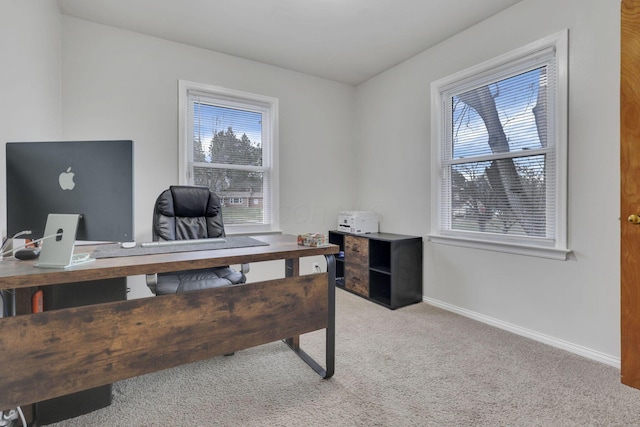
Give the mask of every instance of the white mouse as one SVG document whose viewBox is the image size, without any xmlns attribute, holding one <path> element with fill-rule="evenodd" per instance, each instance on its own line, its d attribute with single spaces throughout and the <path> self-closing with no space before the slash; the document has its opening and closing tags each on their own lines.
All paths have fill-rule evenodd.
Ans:
<svg viewBox="0 0 640 427">
<path fill-rule="evenodd" d="M 136 246 L 136 242 L 134 241 L 130 242 L 121 242 L 121 248 L 123 248 L 128 249 L 133 248 Z"/>
</svg>

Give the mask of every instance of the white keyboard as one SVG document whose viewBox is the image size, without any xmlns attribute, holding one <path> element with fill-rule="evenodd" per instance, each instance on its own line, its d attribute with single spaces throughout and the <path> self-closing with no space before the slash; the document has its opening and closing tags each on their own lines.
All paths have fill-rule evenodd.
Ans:
<svg viewBox="0 0 640 427">
<path fill-rule="evenodd" d="M 226 242 L 226 238 L 205 238 L 203 239 L 174 240 L 172 241 L 159 241 L 147 242 L 141 243 L 141 247 L 145 248 L 150 247 L 166 247 L 177 246 L 192 245 L 203 244 L 218 243 L 222 243 Z"/>
</svg>

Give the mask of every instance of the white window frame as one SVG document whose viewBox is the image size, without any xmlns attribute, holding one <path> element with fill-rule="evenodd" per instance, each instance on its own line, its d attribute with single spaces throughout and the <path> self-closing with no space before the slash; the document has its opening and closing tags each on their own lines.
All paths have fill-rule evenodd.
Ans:
<svg viewBox="0 0 640 427">
<path fill-rule="evenodd" d="M 445 244 L 555 259 L 566 260 L 570 250 L 567 246 L 567 198 L 568 90 L 568 29 L 543 39 L 442 79 L 432 82 L 431 89 L 431 228 L 429 240 L 435 243 Z M 517 74 L 528 67 L 535 68 L 532 64 L 539 64 L 540 54 L 551 49 L 555 52 L 556 68 L 556 92 L 554 98 L 548 98 L 548 119 L 553 122 L 549 136 L 554 138 L 555 154 L 555 187 L 547 189 L 555 193 L 554 239 L 537 241 L 531 238 L 506 235 L 461 232 L 451 228 L 449 224 L 443 224 L 443 216 L 444 202 L 441 197 L 443 186 L 451 186 L 443 167 L 443 159 L 448 130 L 446 116 L 448 112 L 445 104 L 451 100 L 451 96 L 446 94 L 453 91 L 458 93 L 495 82 Z"/>
<path fill-rule="evenodd" d="M 183 80 L 179 80 L 178 84 L 179 98 L 179 142 L 178 163 L 179 185 L 193 185 L 193 130 L 188 105 L 188 94 L 193 91 L 200 92 L 211 98 L 220 101 L 219 105 L 232 108 L 262 111 L 267 120 L 263 120 L 262 127 L 262 134 L 263 166 L 269 177 L 270 188 L 268 194 L 263 201 L 263 209 L 269 210 L 270 224 L 247 224 L 243 225 L 225 224 L 225 230 L 227 234 L 252 234 L 280 232 L 278 215 L 279 207 L 279 190 L 278 137 L 278 110 L 279 102 L 277 98 L 205 84 Z"/>
</svg>

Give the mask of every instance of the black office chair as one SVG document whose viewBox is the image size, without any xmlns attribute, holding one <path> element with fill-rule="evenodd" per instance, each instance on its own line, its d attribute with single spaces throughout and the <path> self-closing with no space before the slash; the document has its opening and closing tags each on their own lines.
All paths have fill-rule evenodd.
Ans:
<svg viewBox="0 0 640 427">
<path fill-rule="evenodd" d="M 180 186 L 172 186 L 167 190 L 163 191 L 157 199 L 154 209 L 153 218 L 152 237 L 154 241 L 163 240 L 169 241 L 178 240 L 225 237 L 225 233 L 219 197 L 206 187 Z M 186 292 L 245 283 L 248 270 L 248 264 L 244 264 L 240 272 L 228 266 L 158 274 L 147 276 L 147 284 L 153 293 L 160 295 Z"/>
</svg>

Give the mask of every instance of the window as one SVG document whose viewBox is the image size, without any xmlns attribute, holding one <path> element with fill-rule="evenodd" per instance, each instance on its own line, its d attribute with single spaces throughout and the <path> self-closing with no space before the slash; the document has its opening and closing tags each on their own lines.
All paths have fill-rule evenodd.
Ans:
<svg viewBox="0 0 640 427">
<path fill-rule="evenodd" d="M 207 186 L 221 198 L 226 233 L 250 233 L 276 231 L 278 227 L 276 211 L 278 204 L 277 131 L 278 127 L 278 100 L 274 98 L 190 82 L 179 81 L 180 105 L 180 183 L 188 185 Z M 255 200 L 250 205 L 247 200 Z"/>
<path fill-rule="evenodd" d="M 567 47 L 568 35 L 565 31 L 480 65 L 432 83 L 432 222 L 430 241 L 560 259 L 566 259 L 568 251 L 566 246 Z"/>
</svg>

